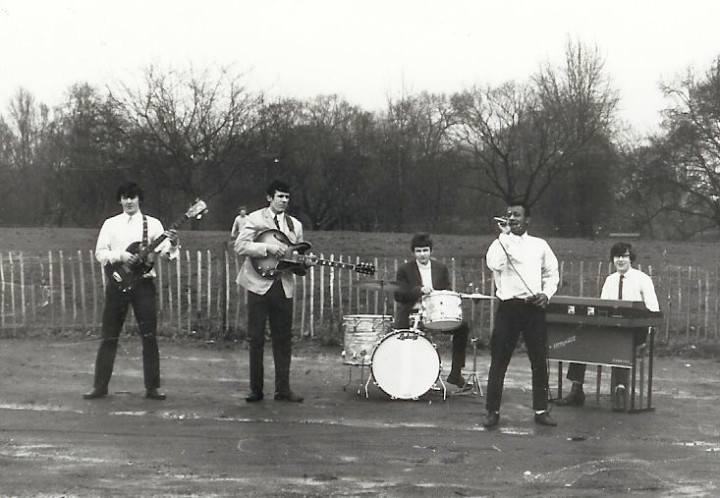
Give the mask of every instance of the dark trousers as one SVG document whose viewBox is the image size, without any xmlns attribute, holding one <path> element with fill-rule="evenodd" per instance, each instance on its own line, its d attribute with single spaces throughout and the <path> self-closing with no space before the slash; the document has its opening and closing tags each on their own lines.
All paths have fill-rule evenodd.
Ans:
<svg viewBox="0 0 720 498">
<path fill-rule="evenodd" d="M 465 365 L 467 345 L 469 334 L 469 325 L 467 321 L 463 320 L 457 328 L 445 331 L 436 331 L 445 334 L 452 334 L 452 359 L 451 374 L 460 374 L 462 369 Z M 410 320 L 409 313 L 398 315 L 393 325 L 395 329 L 409 329 L 411 325 Z M 425 327 L 421 321 L 418 326 L 425 334 L 436 332 Z"/>
<path fill-rule="evenodd" d="M 614 392 L 615 385 L 622 384 L 627 388 L 630 382 L 630 369 L 624 368 L 612 367 L 611 372 L 611 388 Z M 573 382 L 584 383 L 587 365 L 582 363 L 570 363 L 566 377 Z M 639 329 L 634 332 L 633 340 L 636 347 L 645 343 L 647 338 L 647 329 Z"/>
<path fill-rule="evenodd" d="M 142 340 L 144 382 L 146 390 L 160 387 L 160 370 L 159 353 L 156 333 L 157 329 L 156 298 L 154 279 L 146 278 L 141 280 L 127 293 L 122 293 L 112 281 L 108 281 L 105 293 L 105 304 L 102 321 L 102 340 L 96 358 L 94 388 L 106 391 L 113 371 L 120 333 L 126 318 L 128 307 L 132 306 Z"/>
<path fill-rule="evenodd" d="M 523 334 L 532 371 L 533 410 L 543 410 L 547 408 L 548 398 L 548 378 L 546 340 L 545 310 L 518 300 L 500 301 L 496 315 L 494 328 L 491 339 L 491 364 L 488 377 L 486 407 L 487 411 L 499 411 L 501 403 L 504 382 L 506 371 L 521 333 Z"/>
<path fill-rule="evenodd" d="M 290 392 L 289 380 L 291 357 L 293 300 L 286 297 L 281 280 L 276 280 L 266 294 L 261 295 L 248 291 L 248 330 L 250 374 L 250 390 L 255 393 L 262 393 L 264 385 L 264 368 L 263 361 L 266 323 L 269 322 L 275 368 L 275 392 L 285 394 Z"/>
<path fill-rule="evenodd" d="M 451 375 L 456 374 L 460 374 L 462 369 L 465 365 L 467 344 L 469 333 L 469 327 L 467 322 L 462 321 L 461 325 L 455 329 L 447 331 L 442 331 L 443 334 L 452 334 L 452 356 Z M 431 330 L 425 329 L 426 334 L 433 332 Z"/>
</svg>

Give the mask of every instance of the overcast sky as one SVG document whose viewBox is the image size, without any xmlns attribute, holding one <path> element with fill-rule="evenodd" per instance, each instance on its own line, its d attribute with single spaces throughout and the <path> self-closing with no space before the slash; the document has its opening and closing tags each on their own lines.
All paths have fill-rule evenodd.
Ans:
<svg viewBox="0 0 720 498">
<path fill-rule="evenodd" d="M 71 83 L 88 82 L 99 87 L 119 82 L 132 83 L 149 63 L 179 69 L 230 66 L 238 72 L 247 72 L 248 87 L 275 95 L 303 98 L 335 93 L 368 110 L 381 109 L 388 98 L 422 91 L 450 93 L 476 85 L 497 84 L 507 80 L 526 81 L 543 62 L 561 64 L 567 40 L 598 47 L 613 85 L 621 92 L 621 116 L 641 133 L 655 128 L 663 102 L 657 82 L 673 79 L 689 67 L 704 72 L 720 53 L 720 0 L 611 0 L 593 1 L 571 0 L 361 0 L 201 0 L 0 0 L 0 112 L 5 112 L 9 101 L 21 86 L 29 90 L 39 101 L 51 105 L 60 103 Z"/>
</svg>

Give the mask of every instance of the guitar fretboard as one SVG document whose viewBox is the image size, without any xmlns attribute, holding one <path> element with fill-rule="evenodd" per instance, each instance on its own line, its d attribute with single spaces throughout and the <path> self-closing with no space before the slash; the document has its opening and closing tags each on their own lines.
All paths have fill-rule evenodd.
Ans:
<svg viewBox="0 0 720 498">
<path fill-rule="evenodd" d="M 352 270 L 356 268 L 356 264 L 342 262 L 330 260 L 321 259 L 317 258 L 306 257 L 302 259 L 304 260 L 311 261 L 315 261 L 316 264 L 324 266 L 339 267 L 339 268 L 348 269 Z"/>
</svg>

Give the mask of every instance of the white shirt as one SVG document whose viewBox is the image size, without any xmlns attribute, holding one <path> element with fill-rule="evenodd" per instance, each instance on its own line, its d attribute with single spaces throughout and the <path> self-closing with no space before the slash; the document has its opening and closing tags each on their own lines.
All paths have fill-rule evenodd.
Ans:
<svg viewBox="0 0 720 498">
<path fill-rule="evenodd" d="M 503 301 L 515 298 L 522 299 L 541 293 L 545 294 L 549 299 L 556 293 L 559 281 L 558 260 L 545 240 L 531 236 L 527 232 L 520 236 L 512 234 L 500 234 L 496 240 L 490 245 L 486 255 L 486 263 L 489 269 L 493 271 L 493 276 L 496 288 L 496 296 Z"/>
<path fill-rule="evenodd" d="M 651 277 L 643 272 L 634 268 L 630 268 L 624 275 L 623 282 L 623 291 L 622 300 L 629 301 L 642 301 L 650 312 L 660 312 L 659 305 Z M 601 299 L 618 299 L 619 289 L 620 273 L 616 272 L 607 277 L 601 291 Z"/>
<path fill-rule="evenodd" d="M 417 262 L 416 259 L 416 264 L 418 268 L 421 278 L 421 286 L 433 289 L 431 262 L 423 265 Z"/>
<path fill-rule="evenodd" d="M 279 230 L 283 232 L 283 233 L 287 233 L 289 230 L 286 223 L 285 213 L 284 212 L 278 213 L 276 214 L 271 212 L 278 222 Z"/>
<path fill-rule="evenodd" d="M 426 264 L 421 264 L 416 260 L 416 265 L 418 269 L 421 279 L 421 287 L 427 287 L 433 290 L 431 260 Z M 416 304 L 415 308 L 419 309 L 422 304 L 422 295 Z"/>
<path fill-rule="evenodd" d="M 127 247 L 134 242 L 140 242 L 143 238 L 143 214 L 139 211 L 131 216 L 123 212 L 105 220 L 101 228 L 96 245 L 95 254 L 98 261 L 103 264 L 119 262 L 121 254 L 126 251 Z M 159 220 L 150 216 L 146 216 L 148 231 L 148 244 L 152 242 L 163 234 L 165 230 Z M 170 241 L 166 239 L 155 249 L 155 253 L 168 253 L 171 260 L 178 256 L 178 248 L 171 245 Z"/>
</svg>

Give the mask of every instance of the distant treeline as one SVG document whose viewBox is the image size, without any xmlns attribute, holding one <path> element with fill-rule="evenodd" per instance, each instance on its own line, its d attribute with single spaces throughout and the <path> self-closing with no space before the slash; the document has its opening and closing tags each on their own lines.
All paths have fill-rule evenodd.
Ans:
<svg viewBox="0 0 720 498">
<path fill-rule="evenodd" d="M 568 42 L 565 65 L 543 65 L 527 82 L 475 87 L 450 95 L 421 92 L 388 99 L 386 109 L 371 113 L 333 95 L 306 100 L 272 99 L 243 87 L 243 76 L 227 71 L 183 72 L 147 67 L 143 81 L 133 86 L 120 83 L 102 90 L 80 82 L 68 89 L 66 101 L 50 109 L 21 88 L 0 117 L 0 187 L 5 208 L 0 211 L 0 225 L 97 227 L 105 217 L 118 211 L 113 194 L 121 182 L 131 179 L 144 186 L 147 196 L 145 210 L 167 221 L 178 217 L 197 196 L 211 206 L 202 225 L 203 229 L 229 229 L 239 205 L 253 209 L 265 205 L 264 188 L 271 179 L 283 178 L 292 185 L 291 210 L 313 230 L 412 231 L 425 230 L 436 233 L 490 232 L 493 215 L 501 214 L 510 199 L 522 199 L 532 207 L 543 234 L 589 237 L 605 232 L 641 233 L 644 237 L 687 239 L 720 226 L 720 131 L 716 109 L 720 108 L 720 61 L 703 76 L 689 77 L 663 88 L 669 100 L 662 135 L 633 138 L 616 118 L 622 97 L 612 86 L 597 50 Z"/>
</svg>

